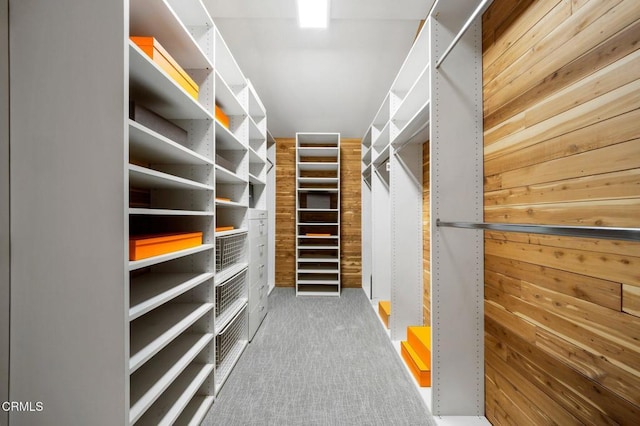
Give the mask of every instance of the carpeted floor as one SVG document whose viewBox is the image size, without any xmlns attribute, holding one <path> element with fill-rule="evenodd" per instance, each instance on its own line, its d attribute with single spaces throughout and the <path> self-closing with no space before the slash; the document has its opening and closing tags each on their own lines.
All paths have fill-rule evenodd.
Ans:
<svg viewBox="0 0 640 426">
<path fill-rule="evenodd" d="M 434 424 L 390 341 L 381 327 L 364 293 L 359 289 L 344 289 L 340 298 L 328 297 L 295 297 L 294 289 L 276 287 L 269 299 L 269 312 L 261 327 L 225 383 L 203 425 L 429 425 Z"/>
</svg>

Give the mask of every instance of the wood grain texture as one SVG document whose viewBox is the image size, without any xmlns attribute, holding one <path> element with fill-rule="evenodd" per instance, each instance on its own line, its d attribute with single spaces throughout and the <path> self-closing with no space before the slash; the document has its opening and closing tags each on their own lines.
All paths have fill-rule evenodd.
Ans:
<svg viewBox="0 0 640 426">
<path fill-rule="evenodd" d="M 430 213 L 430 167 L 429 142 L 423 144 L 423 204 L 422 208 L 423 214 L 423 221 L 422 225 L 423 235 L 423 325 L 431 325 L 431 319 L 430 272 L 430 228 L 431 224 Z"/>
<path fill-rule="evenodd" d="M 485 193 L 484 218 L 486 222 L 640 227 L 640 72 L 640 2 L 632 0 L 568 0 L 536 2 L 525 0 L 496 0 L 483 16 L 484 164 Z M 485 231 L 485 354 L 486 416 L 493 424 L 637 424 L 640 414 L 640 242 L 618 241 Z"/>
<path fill-rule="evenodd" d="M 341 198 L 341 283 L 344 288 L 357 288 L 361 287 L 361 182 L 360 172 L 361 152 L 361 139 L 341 139 L 341 168 L 340 172 Z M 276 233 L 275 238 L 276 244 L 275 277 L 276 285 L 280 287 L 295 287 L 295 236 L 296 210 L 295 183 L 296 163 L 295 138 L 277 138 L 276 143 Z"/>
</svg>

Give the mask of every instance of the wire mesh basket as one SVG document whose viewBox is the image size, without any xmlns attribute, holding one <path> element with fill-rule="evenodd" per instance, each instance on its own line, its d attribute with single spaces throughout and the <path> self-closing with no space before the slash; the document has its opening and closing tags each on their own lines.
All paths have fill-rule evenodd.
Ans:
<svg viewBox="0 0 640 426">
<path fill-rule="evenodd" d="M 216 272 L 219 272 L 234 264 L 244 262 L 246 261 L 247 251 L 247 233 L 244 233 L 225 236 L 216 238 Z"/>
<path fill-rule="evenodd" d="M 220 321 L 224 322 L 226 316 L 233 315 L 233 311 L 237 311 L 238 304 L 244 304 L 247 298 L 247 287 L 246 282 L 247 274 L 247 270 L 244 269 L 220 285 L 216 287 L 216 302 L 215 309 L 216 321 Z"/>
<path fill-rule="evenodd" d="M 216 384 L 218 387 L 224 382 L 235 363 L 241 354 L 246 342 L 248 339 L 248 325 L 246 306 L 223 332 L 216 336 Z"/>
</svg>

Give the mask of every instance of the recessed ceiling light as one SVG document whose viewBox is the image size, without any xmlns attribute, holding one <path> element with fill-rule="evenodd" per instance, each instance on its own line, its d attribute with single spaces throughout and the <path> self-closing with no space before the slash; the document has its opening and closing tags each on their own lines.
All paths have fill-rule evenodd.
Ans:
<svg viewBox="0 0 640 426">
<path fill-rule="evenodd" d="M 327 28 L 329 17 L 329 0 L 297 0 L 298 16 L 298 21 L 301 28 Z"/>
</svg>

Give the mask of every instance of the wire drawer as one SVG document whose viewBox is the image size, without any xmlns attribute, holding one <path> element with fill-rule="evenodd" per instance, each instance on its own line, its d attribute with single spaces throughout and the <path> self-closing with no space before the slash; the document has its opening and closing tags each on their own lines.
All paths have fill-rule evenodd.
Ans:
<svg viewBox="0 0 640 426">
<path fill-rule="evenodd" d="M 216 303 L 215 308 L 216 322 L 222 324 L 226 324 L 230 318 L 229 317 L 234 315 L 238 311 L 239 307 L 245 303 L 247 299 L 247 270 L 246 268 L 216 287 Z"/>
<path fill-rule="evenodd" d="M 219 272 L 236 263 L 246 262 L 247 254 L 247 232 L 243 233 L 219 237 L 216 238 L 216 272 Z"/>
</svg>

